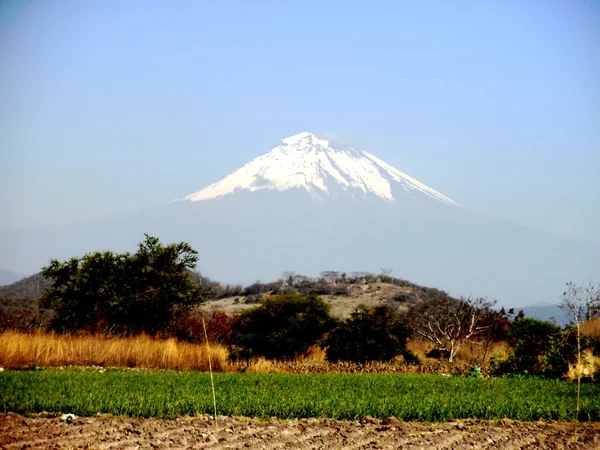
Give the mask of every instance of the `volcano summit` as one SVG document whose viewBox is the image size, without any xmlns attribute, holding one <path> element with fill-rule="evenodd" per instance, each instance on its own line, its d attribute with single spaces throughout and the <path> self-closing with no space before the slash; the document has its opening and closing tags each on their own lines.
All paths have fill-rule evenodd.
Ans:
<svg viewBox="0 0 600 450">
<path fill-rule="evenodd" d="M 314 276 L 326 270 L 378 272 L 382 267 L 393 268 L 394 276 L 449 291 L 452 295 L 487 296 L 505 306 L 522 306 L 539 302 L 559 302 L 565 281 L 584 282 L 597 277 L 597 262 L 600 258 L 600 245 L 562 238 L 502 220 L 482 216 L 460 205 L 456 201 L 407 175 L 366 151 L 336 144 L 330 140 L 305 132 L 283 139 L 274 147 L 213 184 L 167 204 L 119 216 L 61 227 L 51 227 L 0 232 L 0 266 L 23 273 L 34 273 L 51 258 L 65 259 L 88 252 L 105 249 L 116 251 L 132 250 L 145 232 L 158 237 L 164 242 L 184 241 L 200 252 L 200 271 L 223 282 L 245 283 L 278 278 L 284 270 Z"/>
<path fill-rule="evenodd" d="M 256 158 L 219 181 L 201 190 L 186 196 L 185 199 L 193 202 L 213 199 L 232 194 L 239 190 L 254 192 L 264 190 L 272 190 L 285 191 L 289 189 L 304 189 L 314 200 L 333 199 L 346 193 L 355 199 L 367 196 L 374 196 L 389 202 L 409 202 L 423 196 L 451 205 L 457 205 L 454 201 L 396 169 L 368 152 L 335 144 L 331 140 L 319 137 L 311 133 L 304 132 L 284 139 L 275 147 L 265 154 Z"/>
</svg>

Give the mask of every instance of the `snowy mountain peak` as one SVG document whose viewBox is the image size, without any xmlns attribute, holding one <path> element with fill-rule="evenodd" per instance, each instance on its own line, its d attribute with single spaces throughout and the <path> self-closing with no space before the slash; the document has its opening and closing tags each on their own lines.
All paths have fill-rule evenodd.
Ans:
<svg viewBox="0 0 600 450">
<path fill-rule="evenodd" d="M 316 137 L 312 133 L 308 132 L 302 132 L 284 139 L 280 142 L 287 144 L 292 144 L 302 140 L 302 139 Z"/>
<path fill-rule="evenodd" d="M 294 188 L 304 189 L 316 200 L 335 198 L 345 192 L 351 194 L 353 199 L 357 196 L 373 195 L 389 202 L 397 202 L 399 196 L 408 201 L 424 196 L 451 205 L 457 205 L 454 201 L 403 173 L 368 152 L 336 144 L 331 141 L 308 132 L 303 132 L 284 139 L 267 153 L 256 158 L 219 181 L 201 190 L 186 196 L 183 200 L 196 201 L 210 200 L 232 194 L 238 190 L 256 191 L 265 190 L 276 190 L 283 191 Z"/>
<path fill-rule="evenodd" d="M 330 141 L 327 139 L 319 137 L 309 132 L 303 132 L 286 138 L 281 141 L 280 145 L 286 145 L 295 146 L 300 149 L 308 146 L 312 146 L 319 147 L 323 149 L 330 148 Z"/>
</svg>

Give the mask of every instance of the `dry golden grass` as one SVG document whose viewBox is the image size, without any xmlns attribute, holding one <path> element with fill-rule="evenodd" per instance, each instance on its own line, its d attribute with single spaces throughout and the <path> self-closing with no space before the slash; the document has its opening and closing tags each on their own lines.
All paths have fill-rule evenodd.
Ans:
<svg viewBox="0 0 600 450">
<path fill-rule="evenodd" d="M 600 358 L 593 355 L 592 350 L 586 350 L 582 355 L 580 364 L 573 364 L 569 365 L 569 369 L 565 377 L 567 380 L 574 381 L 580 378 L 588 377 L 594 379 L 594 375 L 600 370 Z"/>
<path fill-rule="evenodd" d="M 326 362 L 326 350 L 318 346 L 314 346 L 309 349 L 308 353 L 304 357 L 300 358 L 303 361 L 315 363 L 322 363 Z"/>
<path fill-rule="evenodd" d="M 430 351 L 436 347 L 432 342 L 428 341 L 420 340 L 413 340 L 408 342 L 406 348 L 411 351 L 415 353 L 421 359 L 426 358 L 426 354 Z"/>
<path fill-rule="evenodd" d="M 248 366 L 246 371 L 250 373 L 280 373 L 284 371 L 277 362 L 260 357 L 254 361 Z"/>
<path fill-rule="evenodd" d="M 581 335 L 592 338 L 600 338 L 600 318 L 595 318 L 582 323 L 580 327 Z"/>
<path fill-rule="evenodd" d="M 466 366 L 478 365 L 485 369 L 489 367 L 490 358 L 493 354 L 501 359 L 506 359 L 510 351 L 509 345 L 505 342 L 491 343 L 487 351 L 483 345 L 475 343 L 467 343 L 462 346 L 457 353 L 455 359 L 455 364 L 460 365 L 468 365 Z M 420 340 L 415 340 L 407 342 L 407 349 L 412 351 L 417 355 L 424 365 L 432 365 L 436 360 L 425 356 L 436 347 L 432 342 Z"/>
<path fill-rule="evenodd" d="M 504 341 L 491 343 L 487 351 L 483 345 L 474 343 L 467 343 L 457 352 L 457 360 L 467 362 L 471 364 L 479 364 L 486 366 L 489 362 L 491 356 L 494 355 L 503 359 L 507 358 L 511 350 L 510 346 Z"/>
<path fill-rule="evenodd" d="M 208 371 L 209 367 L 205 344 L 194 344 L 179 342 L 175 339 L 159 340 L 144 335 L 130 338 L 111 338 L 100 336 L 80 336 L 49 334 L 28 334 L 8 331 L 0 334 L 0 366 L 8 369 L 33 366 L 44 367 L 83 366 L 160 369 L 193 370 Z M 421 361 L 420 365 L 406 365 L 401 357 L 389 363 L 374 363 L 363 365 L 345 362 L 337 363 L 327 363 L 325 350 L 317 346 L 311 348 L 305 356 L 294 361 L 280 362 L 257 358 L 249 364 L 243 362 L 229 363 L 227 349 L 223 346 L 211 344 L 211 358 L 213 371 L 230 371 L 241 370 L 256 373 L 394 373 L 418 372 L 423 373 L 462 373 L 468 371 L 471 366 L 481 360 L 482 347 L 465 345 L 458 354 L 454 365 L 443 361 L 424 357 L 434 347 L 433 343 L 422 341 L 410 341 L 406 347 L 416 353 Z M 505 343 L 494 344 L 487 357 L 509 351 Z"/>
<path fill-rule="evenodd" d="M 5 332 L 0 334 L 0 367 L 11 368 L 31 366 L 49 367 L 70 366 L 92 366 L 209 371 L 209 366 L 206 346 L 179 342 L 174 339 L 158 340 L 144 335 L 130 338 L 110 338 L 99 336 L 79 336 L 48 334 L 27 334 L 15 332 Z M 213 371 L 226 371 L 232 369 L 227 360 L 229 354 L 224 346 L 212 345 L 210 352 Z"/>
<path fill-rule="evenodd" d="M 270 360 L 260 357 L 253 360 L 250 363 L 238 362 L 237 369 L 251 373 L 272 373 L 295 372 L 295 370 L 290 370 L 290 367 L 302 367 L 319 365 L 317 366 L 329 365 L 326 360 L 326 350 L 318 346 L 312 346 L 308 351 L 306 355 L 302 356 L 291 362 L 289 361 L 285 362 Z"/>
</svg>

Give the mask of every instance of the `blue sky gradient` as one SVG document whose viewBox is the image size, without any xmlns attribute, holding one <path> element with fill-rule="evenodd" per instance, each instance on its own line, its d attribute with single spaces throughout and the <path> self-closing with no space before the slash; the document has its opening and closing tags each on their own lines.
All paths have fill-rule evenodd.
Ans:
<svg viewBox="0 0 600 450">
<path fill-rule="evenodd" d="M 291 2 L 109 1 L 11 1 L 0 2 L 0 211 L 0 230 L 67 223 L 159 205 L 198 190 L 273 147 L 282 137 L 309 130 L 366 149 L 387 162 L 473 210 L 565 236 L 600 242 L 600 8 L 597 1 L 574 0 L 556 1 Z"/>
</svg>

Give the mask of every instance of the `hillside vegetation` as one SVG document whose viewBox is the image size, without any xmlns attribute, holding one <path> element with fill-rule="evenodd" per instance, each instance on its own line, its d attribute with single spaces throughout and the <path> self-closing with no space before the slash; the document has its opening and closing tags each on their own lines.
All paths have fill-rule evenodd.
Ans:
<svg viewBox="0 0 600 450">
<path fill-rule="evenodd" d="M 417 299 L 430 292 L 440 292 L 436 289 L 421 286 L 402 279 L 383 274 L 378 275 L 364 272 L 352 272 L 348 274 L 340 272 L 323 272 L 319 278 L 311 278 L 297 274 L 284 274 L 281 279 L 269 283 L 256 282 L 247 286 L 223 284 L 204 276 L 198 271 L 189 271 L 192 281 L 204 290 L 205 301 L 197 307 L 198 312 L 206 313 L 223 312 L 230 315 L 236 315 L 258 305 L 263 298 L 273 295 L 292 292 L 303 294 L 314 293 L 321 296 L 330 306 L 332 315 L 343 318 L 349 317 L 352 311 L 360 305 L 374 306 L 384 304 L 389 305 L 395 309 L 402 309 L 404 303 Z M 42 329 L 50 318 L 49 313 L 40 310 L 38 300 L 43 292 L 53 284 L 39 273 L 5 286 L 0 286 L 0 324 L 7 321 L 11 317 L 10 323 L 29 329 Z"/>
<path fill-rule="evenodd" d="M 600 367 L 600 339 L 588 331 L 600 315 L 600 290 L 594 285 L 582 286 L 567 282 L 562 304 L 575 322 L 585 323 L 583 338 L 579 338 L 579 328 L 530 318 L 519 312 L 494 309 L 495 302 L 482 298 L 456 298 L 441 290 L 425 287 L 390 275 L 391 270 L 383 268 L 380 274 L 324 271 L 317 279 L 286 271 L 279 280 L 268 283 L 256 282 L 248 286 L 225 285 L 209 279 L 194 271 L 199 254 L 185 242 L 163 245 L 158 238 L 146 235 L 135 253 L 96 252 L 64 261 L 51 260 L 39 275 L 4 288 L 5 299 L 0 303 L 0 330 L 10 342 L 11 333 L 20 333 L 13 341 L 23 341 L 12 354 L 4 352 L 3 356 L 6 366 L 23 365 L 97 364 L 112 365 L 84 354 L 83 348 L 101 354 L 102 345 L 118 347 L 116 341 L 102 343 L 104 339 L 136 339 L 144 334 L 156 342 L 144 348 L 132 340 L 131 347 L 140 347 L 139 354 L 114 365 L 131 367 L 129 360 L 145 360 L 143 354 L 152 354 L 150 367 L 182 367 L 181 363 L 165 364 L 161 359 L 166 347 L 168 358 L 196 351 L 184 346 L 209 343 L 227 348 L 227 361 L 237 370 L 249 370 L 263 364 L 265 371 L 314 372 L 380 370 L 416 372 L 472 373 L 476 378 L 485 375 L 535 375 L 549 378 L 592 379 Z M 320 361 L 306 361 L 308 355 L 321 353 Z M 66 349 L 48 359 L 53 348 Z M 59 333 L 62 337 L 52 344 L 54 334 Z"/>
<path fill-rule="evenodd" d="M 51 282 L 38 273 L 4 286 L 0 286 L 0 298 L 21 299 L 31 299 L 38 298 L 45 289 L 51 286 Z"/>
<path fill-rule="evenodd" d="M 351 272 L 347 274 L 342 272 L 328 271 L 315 278 L 293 273 L 284 273 L 279 280 L 267 283 L 257 282 L 245 287 L 238 285 L 224 285 L 209 279 L 196 272 L 192 274 L 194 280 L 205 287 L 206 302 L 198 306 L 199 311 L 209 313 L 220 311 L 230 314 L 239 314 L 259 304 L 263 298 L 284 293 L 313 294 L 319 295 L 330 307 L 333 316 L 347 318 L 359 305 L 374 306 L 385 304 L 395 309 L 403 309 L 405 304 L 419 299 L 427 295 L 442 292 L 437 289 L 422 286 L 400 278 L 395 278 L 386 273 L 376 274 L 365 272 Z"/>
<path fill-rule="evenodd" d="M 19 280 L 19 279 L 23 278 L 23 276 L 13 272 L 6 270 L 0 268 L 0 286 L 6 285 L 14 282 Z"/>
</svg>

